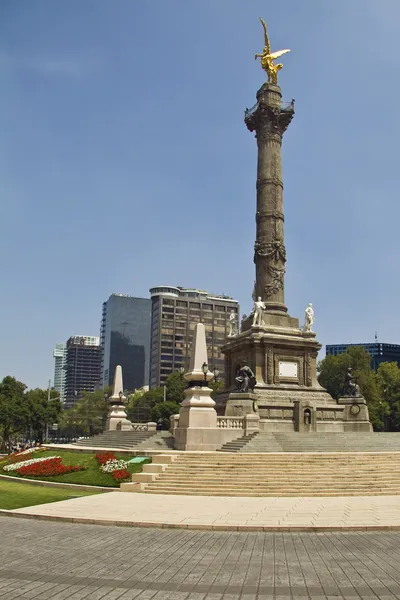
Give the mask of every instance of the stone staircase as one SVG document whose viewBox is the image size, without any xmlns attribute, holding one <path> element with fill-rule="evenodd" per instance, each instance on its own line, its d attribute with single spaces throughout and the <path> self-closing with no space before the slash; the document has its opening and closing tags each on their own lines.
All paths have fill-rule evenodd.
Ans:
<svg viewBox="0 0 400 600">
<path fill-rule="evenodd" d="M 264 452 L 362 452 L 383 452 L 400 451 L 400 433 L 375 432 L 371 433 L 366 432 L 354 433 L 300 433 L 296 432 L 280 433 L 258 432 L 242 445 L 241 441 L 245 438 L 241 438 L 223 445 L 220 451 L 225 452 L 257 453 Z"/>
<path fill-rule="evenodd" d="M 241 452 L 244 447 L 254 438 L 254 436 L 258 435 L 258 431 L 250 434 L 246 435 L 232 441 L 225 443 L 219 451 L 224 452 Z"/>
<path fill-rule="evenodd" d="M 348 452 L 342 453 L 285 454 L 281 453 L 259 454 L 244 454 L 214 453 L 200 454 L 188 453 L 153 456 L 152 465 L 144 465 L 143 472 L 132 476 L 133 484 L 121 484 L 121 491 L 141 492 L 153 494 L 177 494 L 184 495 L 264 497 L 301 496 L 345 496 L 400 495 L 400 453 L 393 452 L 365 453 Z"/>
<path fill-rule="evenodd" d="M 108 449 L 110 448 L 117 449 L 133 449 L 137 450 L 141 449 L 144 445 L 153 448 L 152 441 L 154 444 L 162 438 L 162 436 L 158 435 L 165 432 L 147 431 L 109 431 L 99 434 L 87 439 L 80 440 L 74 443 L 75 446 L 84 447 L 92 447 Z M 160 449 L 168 449 L 168 446 L 160 445 Z"/>
</svg>

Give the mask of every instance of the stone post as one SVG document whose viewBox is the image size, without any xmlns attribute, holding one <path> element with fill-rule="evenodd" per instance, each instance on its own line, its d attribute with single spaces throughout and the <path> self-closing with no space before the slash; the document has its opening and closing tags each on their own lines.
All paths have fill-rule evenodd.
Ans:
<svg viewBox="0 0 400 600">
<path fill-rule="evenodd" d="M 123 384 L 122 367 L 117 364 L 115 371 L 113 386 L 113 391 L 112 395 L 109 399 L 110 407 L 106 423 L 106 431 L 132 430 L 132 423 L 127 419 L 127 415 L 125 411 L 125 406 L 126 398 L 123 394 Z"/>
<path fill-rule="evenodd" d="M 245 435 L 248 435 L 259 431 L 259 424 L 260 418 L 258 413 L 249 413 L 251 414 L 246 414 L 244 417 L 244 429 Z"/>
<path fill-rule="evenodd" d="M 213 374 L 208 370 L 204 375 L 202 365 L 207 365 L 207 349 L 204 323 L 197 323 L 195 328 L 192 347 L 192 353 L 189 372 L 183 375 L 190 386 L 185 390 L 185 399 L 181 404 L 178 426 L 175 430 L 175 449 L 180 450 L 215 450 L 219 445 L 219 439 L 220 433 L 217 427 L 217 414 L 215 410 L 215 403 L 211 396 L 212 389 L 208 387 L 208 382 L 213 379 Z"/>
<path fill-rule="evenodd" d="M 245 113 L 245 123 L 250 131 L 255 131 L 258 145 L 257 189 L 256 236 L 254 251 L 254 259 L 256 270 L 255 297 L 261 297 L 266 305 L 266 313 L 288 313 L 284 301 L 284 280 L 286 257 L 284 238 L 283 187 L 281 152 L 282 135 L 288 126 L 294 114 L 294 102 L 287 105 L 282 104 L 281 88 L 277 85 L 266 83 L 257 92 L 257 105 Z"/>
</svg>

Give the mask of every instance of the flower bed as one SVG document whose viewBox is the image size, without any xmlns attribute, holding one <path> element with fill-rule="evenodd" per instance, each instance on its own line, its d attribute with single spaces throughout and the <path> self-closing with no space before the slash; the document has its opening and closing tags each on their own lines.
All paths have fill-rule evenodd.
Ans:
<svg viewBox="0 0 400 600">
<path fill-rule="evenodd" d="M 110 460 L 116 460 L 116 455 L 112 452 L 105 452 L 103 453 L 97 453 L 95 457 L 99 465 L 104 465 Z"/>
<path fill-rule="evenodd" d="M 51 457 L 46 460 L 23 466 L 18 469 L 18 473 L 23 476 L 41 476 L 45 477 L 59 475 L 84 470 L 84 466 L 71 466 L 63 465 L 61 457 Z"/>
<path fill-rule="evenodd" d="M 115 459 L 116 458 L 109 460 L 104 464 L 100 466 L 100 470 L 105 473 L 112 473 L 119 470 L 127 469 L 128 464 L 127 461 Z"/>
<path fill-rule="evenodd" d="M 12 462 L 9 464 L 3 466 L 3 470 L 8 472 L 9 471 L 18 471 L 23 467 L 31 465 L 38 463 L 47 461 L 51 459 L 58 458 L 61 460 L 61 457 L 57 456 L 54 456 L 50 457 L 40 457 L 26 460 L 17 462 Z"/>
<path fill-rule="evenodd" d="M 130 472 L 125 469 L 120 469 L 113 471 L 112 476 L 113 474 L 113 478 L 118 482 L 121 482 L 131 477 Z"/>
<path fill-rule="evenodd" d="M 8 459 L 9 463 L 19 462 L 25 460 L 29 454 L 31 454 L 34 452 L 44 451 L 46 449 L 44 448 L 40 448 L 34 447 L 20 452 L 16 452 L 10 455 Z"/>
</svg>

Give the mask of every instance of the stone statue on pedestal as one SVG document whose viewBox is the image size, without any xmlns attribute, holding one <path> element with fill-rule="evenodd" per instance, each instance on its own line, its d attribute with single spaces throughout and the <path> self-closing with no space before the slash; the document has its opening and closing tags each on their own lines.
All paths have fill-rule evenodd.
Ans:
<svg viewBox="0 0 400 600">
<path fill-rule="evenodd" d="M 312 326 L 315 322 L 314 311 L 310 302 L 305 310 L 305 318 L 304 331 L 307 332 L 312 332 Z"/>
<path fill-rule="evenodd" d="M 352 374 L 352 369 L 353 368 L 349 367 L 346 375 L 343 389 L 342 394 L 345 397 L 362 397 L 359 385 L 354 381 L 354 377 Z"/>
<path fill-rule="evenodd" d="M 232 309 L 230 314 L 229 317 L 229 330 L 228 337 L 233 337 L 237 335 L 238 333 L 237 313 Z"/>
<path fill-rule="evenodd" d="M 243 361 L 242 366 L 239 368 L 238 373 L 235 379 L 236 384 L 238 392 L 242 392 L 246 393 L 249 392 L 253 392 L 255 386 L 257 382 L 254 374 L 250 367 L 247 365 L 246 361 Z"/>
<path fill-rule="evenodd" d="M 263 311 L 264 311 L 266 307 L 264 302 L 262 301 L 261 297 L 258 297 L 256 301 L 254 303 L 253 313 L 254 313 L 252 326 L 261 326 L 264 324 L 263 319 Z"/>
</svg>

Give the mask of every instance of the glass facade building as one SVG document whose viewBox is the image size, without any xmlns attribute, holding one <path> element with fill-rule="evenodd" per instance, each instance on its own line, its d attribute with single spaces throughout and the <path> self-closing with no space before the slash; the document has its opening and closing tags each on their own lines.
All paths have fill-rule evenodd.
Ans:
<svg viewBox="0 0 400 600">
<path fill-rule="evenodd" d="M 54 371 L 54 382 L 53 386 L 55 390 L 59 393 L 60 399 L 63 403 L 65 401 L 65 397 L 66 363 L 67 345 L 64 343 L 56 343 L 56 347 L 53 352 L 53 356 L 55 360 Z"/>
<path fill-rule="evenodd" d="M 239 324 L 239 305 L 237 301 L 226 296 L 214 296 L 203 290 L 166 286 L 150 288 L 152 307 L 151 333 L 150 388 L 164 385 L 168 375 L 184 367 L 187 371 L 189 364 L 193 333 L 196 323 L 201 322 L 205 325 L 209 367 L 219 369 L 221 378 L 224 378 L 224 356 L 221 351 L 221 347 L 225 344 L 229 328 L 229 315 L 232 309 L 237 313 L 237 320 Z"/>
<path fill-rule="evenodd" d="M 101 360 L 100 345 L 100 338 L 93 336 L 71 336 L 67 342 L 66 347 L 66 362 L 65 366 L 66 370 L 65 389 L 65 407 L 70 408 L 76 401 L 80 399 L 84 392 L 93 392 L 96 388 L 100 375 L 100 364 Z"/>
<path fill-rule="evenodd" d="M 349 347 L 360 346 L 369 352 L 371 359 L 371 367 L 374 371 L 382 362 L 397 362 L 400 367 L 400 345 L 396 344 L 391 344 L 375 342 L 371 343 L 343 344 L 326 345 L 326 355 L 338 355 L 345 352 Z"/>
<path fill-rule="evenodd" d="M 149 373 L 150 338 L 151 306 L 151 300 L 119 294 L 112 294 L 107 301 L 103 303 L 100 340 L 101 346 L 101 371 L 100 384 L 102 388 L 112 384 L 116 365 L 122 365 L 124 389 L 131 391 L 148 385 Z"/>
</svg>

